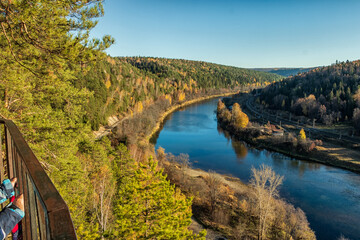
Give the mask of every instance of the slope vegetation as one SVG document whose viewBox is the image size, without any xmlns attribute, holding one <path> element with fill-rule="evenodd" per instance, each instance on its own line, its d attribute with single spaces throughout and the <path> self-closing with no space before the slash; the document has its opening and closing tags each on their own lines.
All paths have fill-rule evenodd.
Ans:
<svg viewBox="0 0 360 240">
<path fill-rule="evenodd" d="M 310 71 L 314 69 L 315 68 L 256 68 L 252 70 L 254 70 L 266 72 L 273 73 L 283 76 L 287 77 L 292 76 L 294 76 L 300 73 L 302 73 Z"/>
<path fill-rule="evenodd" d="M 193 98 L 197 94 L 205 94 L 211 91 L 220 91 L 220 89 L 236 89 L 263 86 L 275 81 L 279 81 L 282 77 L 278 75 L 274 74 L 210 63 L 194 61 L 173 59 L 142 57 L 112 58 L 108 57 L 107 60 L 99 62 L 84 76 L 80 76 L 75 85 L 80 88 L 84 87 L 94 92 L 94 95 L 90 98 L 88 108 L 88 117 L 93 129 L 97 129 L 100 124 L 106 124 L 107 117 L 114 114 L 131 114 L 140 112 L 159 98 L 165 98 L 169 100 L 170 104 L 177 101 L 182 101 Z"/>
<path fill-rule="evenodd" d="M 348 61 L 335 64 L 330 66 L 314 69 L 306 73 L 287 78 L 284 80 L 270 85 L 263 90 L 261 95 L 258 100 L 263 104 L 275 109 L 281 109 L 288 110 L 298 115 L 303 115 L 312 119 L 316 119 L 327 125 L 352 119 L 359 130 L 359 123 L 360 116 L 360 93 L 359 89 L 360 77 L 360 61 L 356 61 L 350 62 Z"/>
</svg>

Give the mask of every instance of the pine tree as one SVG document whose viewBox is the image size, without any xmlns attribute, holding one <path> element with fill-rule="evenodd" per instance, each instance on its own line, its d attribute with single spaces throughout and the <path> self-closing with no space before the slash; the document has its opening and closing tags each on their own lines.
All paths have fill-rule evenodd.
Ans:
<svg viewBox="0 0 360 240">
<path fill-rule="evenodd" d="M 166 176 L 163 175 L 163 170 L 159 170 L 156 161 L 150 158 L 147 162 L 143 163 L 128 162 L 127 167 L 133 170 L 119 175 L 118 190 L 118 198 L 115 202 L 115 211 L 116 223 L 115 230 L 113 234 L 115 238 L 130 239 L 204 239 L 204 232 L 198 235 L 193 234 L 188 228 L 191 221 L 191 199 L 187 198 L 177 189 L 166 180 Z"/>
<path fill-rule="evenodd" d="M 89 40 L 89 31 L 97 24 L 93 19 L 103 15 L 102 0 L 72 1 L 61 1 L 29 0 L 27 1 L 0 1 L 0 109 L 1 117 L 13 120 L 19 127 L 25 138 L 49 174 L 60 193 L 68 204 L 78 235 L 88 239 L 97 236 L 97 226 L 91 227 L 86 217 L 88 212 L 89 192 L 91 185 L 86 168 L 86 157 L 79 157 L 79 145 L 85 141 L 90 141 L 92 137 L 89 125 L 84 121 L 86 113 L 85 106 L 91 94 L 87 89 L 74 87 L 79 72 L 86 70 L 90 63 L 105 56 L 102 51 L 114 41 L 108 35 L 103 40 Z"/>
</svg>

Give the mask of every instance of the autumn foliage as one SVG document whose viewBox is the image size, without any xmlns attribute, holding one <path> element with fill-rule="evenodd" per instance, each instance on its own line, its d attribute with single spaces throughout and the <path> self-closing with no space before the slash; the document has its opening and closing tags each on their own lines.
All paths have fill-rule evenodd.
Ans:
<svg viewBox="0 0 360 240">
<path fill-rule="evenodd" d="M 305 141 L 306 139 L 306 135 L 304 129 L 302 128 L 299 133 L 299 136 L 298 137 L 300 141 Z"/>
<path fill-rule="evenodd" d="M 269 106 L 269 108 L 276 109 L 287 110 L 298 116 L 304 116 L 310 119 L 315 119 L 319 122 L 328 125 L 338 122 L 352 120 L 356 130 L 360 131 L 360 125 L 355 110 L 360 107 L 360 91 L 359 87 L 360 79 L 360 60 L 354 61 L 338 62 L 329 66 L 314 69 L 308 72 L 289 77 L 284 80 L 272 84 L 263 89 L 259 97 L 259 101 Z"/>
<path fill-rule="evenodd" d="M 235 128 L 246 128 L 249 122 L 249 119 L 247 115 L 243 112 L 242 111 L 239 104 L 238 103 L 234 103 L 236 104 L 233 104 L 232 111 L 231 119 L 232 123 Z"/>
</svg>

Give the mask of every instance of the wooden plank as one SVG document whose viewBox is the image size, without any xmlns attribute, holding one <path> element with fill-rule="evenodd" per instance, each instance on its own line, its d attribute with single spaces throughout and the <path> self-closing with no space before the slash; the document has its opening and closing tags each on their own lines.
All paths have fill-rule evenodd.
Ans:
<svg viewBox="0 0 360 240">
<path fill-rule="evenodd" d="M 49 221 L 50 225 L 51 233 L 50 239 L 57 240 L 75 240 L 77 239 L 75 234 L 72 234 L 72 230 L 71 226 L 67 224 L 67 225 L 62 224 L 62 222 L 67 222 L 71 221 L 70 215 L 68 213 L 68 209 L 63 209 L 52 212 L 49 212 Z"/>
<path fill-rule="evenodd" d="M 6 131 L 7 159 L 12 160 L 13 149 L 18 153 L 16 171 L 20 171 L 18 177 L 20 185 L 20 193 L 24 193 L 25 213 L 25 217 L 22 222 L 23 230 L 23 239 L 31 239 L 30 208 L 35 206 L 30 205 L 31 200 L 29 191 L 26 179 L 27 174 L 30 174 L 34 189 L 40 201 L 44 206 L 44 212 L 38 215 L 37 222 L 43 222 L 42 215 L 43 214 L 45 218 L 46 239 L 77 239 L 74 226 L 71 219 L 69 210 L 65 202 L 46 173 L 14 123 L 8 120 L 0 119 L 0 123 L 5 123 L 6 127 Z M 8 168 L 9 175 L 12 177 L 14 168 L 12 161 L 9 161 Z M 39 229 L 39 236 L 41 234 Z"/>
<path fill-rule="evenodd" d="M 10 172 L 10 169 L 12 169 L 11 163 L 12 161 L 12 141 L 10 133 L 7 127 L 5 127 L 5 135 L 6 147 L 7 165 L 7 178 L 11 179 L 12 176 Z"/>
<path fill-rule="evenodd" d="M 25 216 L 23 220 L 23 226 L 25 226 L 25 228 L 23 228 L 23 239 L 27 240 L 27 239 L 31 240 L 31 230 L 30 210 L 29 212 L 30 207 L 29 192 L 27 178 L 27 170 L 24 165 L 24 162 L 22 162 L 22 173 L 23 187 L 24 193 L 23 191 L 24 196 L 24 200 Z"/>
<path fill-rule="evenodd" d="M 0 170 L 1 168 L 0 173 L 0 181 L 1 183 L 4 179 L 4 163 L 2 147 L 2 133 L 0 128 Z"/>
<path fill-rule="evenodd" d="M 11 175 L 10 179 L 14 177 L 16 177 L 15 170 L 16 172 L 15 168 L 15 164 L 17 156 L 17 153 L 16 148 L 15 148 L 13 139 L 11 140 L 12 148 L 12 158 L 10 162 L 9 160 L 10 173 L 10 177 Z"/>
<path fill-rule="evenodd" d="M 34 189 L 33 184 L 31 179 L 28 174 L 26 177 L 27 179 L 28 192 L 29 200 L 29 207 L 30 219 L 31 235 L 31 239 L 38 239 L 38 231 L 37 222 L 38 224 L 37 217 L 36 209 L 37 207 L 35 197 Z"/>
<path fill-rule="evenodd" d="M 21 191 L 19 190 L 21 189 L 20 186 L 22 183 L 21 179 L 20 181 L 21 169 L 21 164 L 22 160 L 18 153 L 16 153 L 17 158 L 16 156 L 15 167 L 15 178 L 16 176 L 18 180 L 17 181 L 17 188 L 15 188 L 15 194 L 16 196 L 20 194 Z"/>
<path fill-rule="evenodd" d="M 17 196 L 24 193 L 24 180 L 22 172 L 23 172 L 22 163 L 21 158 L 18 159 L 20 159 L 19 163 L 17 167 L 17 175 L 18 180 L 17 182 L 18 186 L 17 190 L 18 194 L 15 196 Z M 21 233 L 23 237 L 23 239 L 26 239 L 26 237 L 24 233 L 26 228 L 25 224 L 25 220 L 24 219 L 20 221 L 19 226 L 21 223 Z M 24 206 L 25 204 L 25 199 L 24 201 Z"/>
<path fill-rule="evenodd" d="M 47 237 L 48 233 L 46 225 L 47 225 L 46 216 L 46 211 L 45 207 L 42 202 L 41 204 L 41 198 L 40 200 L 37 194 L 36 196 L 37 214 L 39 229 L 39 233 L 40 239 L 48 239 Z"/>
<path fill-rule="evenodd" d="M 5 174 L 4 161 L 5 159 L 3 157 L 2 140 L 2 129 L 0 129 L 0 182 L 2 183 L 5 178 Z M 6 205 L 5 201 L 4 203 L 1 204 L 1 209 L 3 209 Z"/>
</svg>

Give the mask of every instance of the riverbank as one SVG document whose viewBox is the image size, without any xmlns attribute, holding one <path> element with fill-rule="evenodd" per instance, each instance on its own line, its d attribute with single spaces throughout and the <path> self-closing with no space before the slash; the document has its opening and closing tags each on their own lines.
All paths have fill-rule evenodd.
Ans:
<svg viewBox="0 0 360 240">
<path fill-rule="evenodd" d="M 337 146 L 332 146 L 326 142 L 321 146 L 316 146 L 314 150 L 308 153 L 304 152 L 302 153 L 296 152 L 291 148 L 287 148 L 283 146 L 279 147 L 273 144 L 273 140 L 272 142 L 271 139 L 267 141 L 245 141 L 259 148 L 265 149 L 276 152 L 281 153 L 290 157 L 296 158 L 298 159 L 316 162 L 331 166 L 337 167 L 351 171 L 360 174 L 360 165 L 357 160 L 355 162 L 352 157 L 346 156 L 348 152 L 352 150 L 347 149 Z"/>
<path fill-rule="evenodd" d="M 218 97 L 224 97 L 233 95 L 239 93 L 239 91 L 235 91 L 237 92 L 233 92 L 218 94 L 198 98 L 187 101 L 184 102 L 173 106 L 161 115 L 157 122 L 156 126 L 154 127 L 152 131 L 145 139 L 148 141 L 152 138 L 154 134 L 155 134 L 160 130 L 163 123 L 166 117 L 175 111 L 179 109 L 187 106 L 192 104 Z"/>
<path fill-rule="evenodd" d="M 258 148 L 278 152 L 293 158 L 315 162 L 348 170 L 360 174 L 360 152 L 354 149 L 349 148 L 345 146 L 336 144 L 337 141 L 328 141 L 328 139 L 318 136 L 316 137 L 322 139 L 322 145 L 317 145 L 310 151 L 299 150 L 294 146 L 292 142 L 286 142 L 285 137 L 268 135 L 256 136 L 255 137 L 250 134 L 244 134 L 247 129 L 239 130 L 235 129 L 229 124 L 223 122 L 218 118 L 221 127 L 229 132 L 233 136 L 240 140 L 242 140 Z M 244 110 L 248 115 L 251 121 L 257 122 L 258 118 L 251 115 L 251 111 L 247 111 L 247 105 L 244 103 L 248 100 L 246 96 L 242 97 L 240 95 L 233 99 L 227 99 L 226 105 L 229 106 L 236 102 L 245 107 Z M 281 125 L 281 129 L 285 130 L 284 134 L 292 133 L 293 137 L 299 135 L 299 129 L 288 123 Z M 272 124 L 276 123 L 271 122 Z"/>
<path fill-rule="evenodd" d="M 264 149 L 280 153 L 290 157 L 308 161 L 316 162 L 331 166 L 338 167 L 344 169 L 349 170 L 356 173 L 360 173 L 360 164 L 359 160 L 360 158 L 360 154 L 356 151 L 342 147 L 333 145 L 329 143 L 325 142 L 321 146 L 317 146 L 312 150 L 308 152 L 303 150 L 299 150 L 294 146 L 292 142 L 288 142 L 283 140 L 281 136 L 275 136 L 263 135 L 255 137 L 243 133 L 248 129 L 238 130 L 234 130 L 232 126 L 222 123 L 219 125 L 225 130 L 229 132 L 230 136 L 232 136 L 239 140 L 241 140 L 259 149 Z M 359 158 L 356 158 L 357 155 Z"/>
<path fill-rule="evenodd" d="M 195 232 L 205 229 L 209 230 L 209 235 L 207 239 L 256 239 L 258 228 L 258 212 L 256 195 L 253 188 L 249 185 L 244 183 L 238 178 L 213 172 L 208 172 L 197 169 L 191 169 L 187 163 L 189 161 L 180 156 L 166 155 L 160 147 L 157 156 L 160 166 L 164 168 L 169 180 L 179 188 L 187 196 L 193 198 L 193 223 L 191 227 Z M 270 211 L 285 213 L 277 216 L 273 215 L 267 224 L 271 230 L 269 233 L 269 239 L 276 239 L 289 237 L 291 236 L 296 238 L 300 236 L 304 239 L 315 239 L 315 236 L 308 223 L 305 214 L 299 209 L 295 210 L 293 206 L 280 199 L 271 198 L 272 204 Z M 157 124 L 158 129 L 155 132 L 160 131 L 162 123 L 171 112 L 183 107 L 199 101 L 194 101 L 170 109 L 159 118 L 162 121 Z M 303 231 L 291 232 L 292 224 L 289 218 L 296 219 L 295 226 Z M 211 98 L 209 97 L 202 99 L 205 100 Z"/>
<path fill-rule="evenodd" d="M 257 149 L 248 144 L 230 137 L 227 132 L 223 132 L 218 124 L 214 113 L 218 99 L 214 99 L 189 106 L 173 113 L 165 121 L 164 126 L 156 139 L 156 149 L 162 147 L 177 157 L 181 157 L 181 153 L 187 153 L 192 167 L 202 169 L 206 171 L 211 170 L 221 173 L 230 174 L 241 179 L 245 184 L 250 181 L 252 167 L 257 169 L 263 164 L 269 166 L 278 174 L 284 176 L 284 181 L 280 189 L 280 196 L 293 205 L 300 208 L 305 212 L 310 223 L 310 227 L 315 231 L 318 238 L 322 240 L 337 239 L 341 234 L 353 240 L 359 235 L 359 230 L 351 223 L 360 220 L 358 200 L 360 195 L 360 175 L 351 172 L 310 161 L 292 159 L 282 154 L 271 151 Z M 191 179 L 187 185 L 194 185 L 195 181 Z M 204 191 L 204 197 L 209 196 L 209 192 Z M 194 208 L 194 216 L 197 213 Z"/>
<path fill-rule="evenodd" d="M 160 116 L 156 116 L 156 119 L 150 119 L 155 121 L 149 121 L 155 123 L 155 126 L 146 126 L 150 128 L 150 133 L 145 133 L 146 137 L 142 136 L 142 142 L 148 142 L 154 134 L 160 130 L 162 124 L 167 116 L 180 108 L 202 101 L 218 97 L 224 97 L 233 95 L 239 93 L 239 90 L 235 91 L 213 94 L 206 96 L 202 96 L 198 97 L 195 95 L 193 99 L 187 100 L 181 103 L 177 103 L 166 108 L 164 111 L 160 110 Z M 128 114 L 129 115 L 123 115 L 121 118 L 115 115 L 109 117 L 107 126 L 101 126 L 98 130 L 93 132 L 95 139 L 99 139 L 110 134 L 115 131 L 116 132 L 116 128 L 120 125 L 127 122 L 132 120 L 130 119 L 142 118 L 142 115 L 147 115 L 147 110 L 153 111 L 150 108 L 156 108 L 157 101 L 142 112 L 132 115 Z M 158 112 L 157 110 L 152 112 Z"/>
<path fill-rule="evenodd" d="M 198 232 L 205 228 L 209 233 L 207 239 L 257 239 L 258 229 L 258 220 L 259 208 L 257 194 L 255 190 L 252 186 L 243 183 L 239 178 L 210 171 L 209 172 L 198 169 L 194 169 L 175 161 L 166 159 L 165 155 L 158 154 L 158 158 L 160 163 L 171 182 L 177 186 L 186 195 L 193 198 L 193 222 L 190 227 L 194 232 Z M 271 202 L 267 211 L 269 211 L 269 222 L 266 223 L 269 230 L 267 235 L 268 239 L 315 239 L 315 233 L 310 229 L 309 224 L 303 211 L 296 208 L 282 199 L 270 197 L 266 200 Z"/>
</svg>

